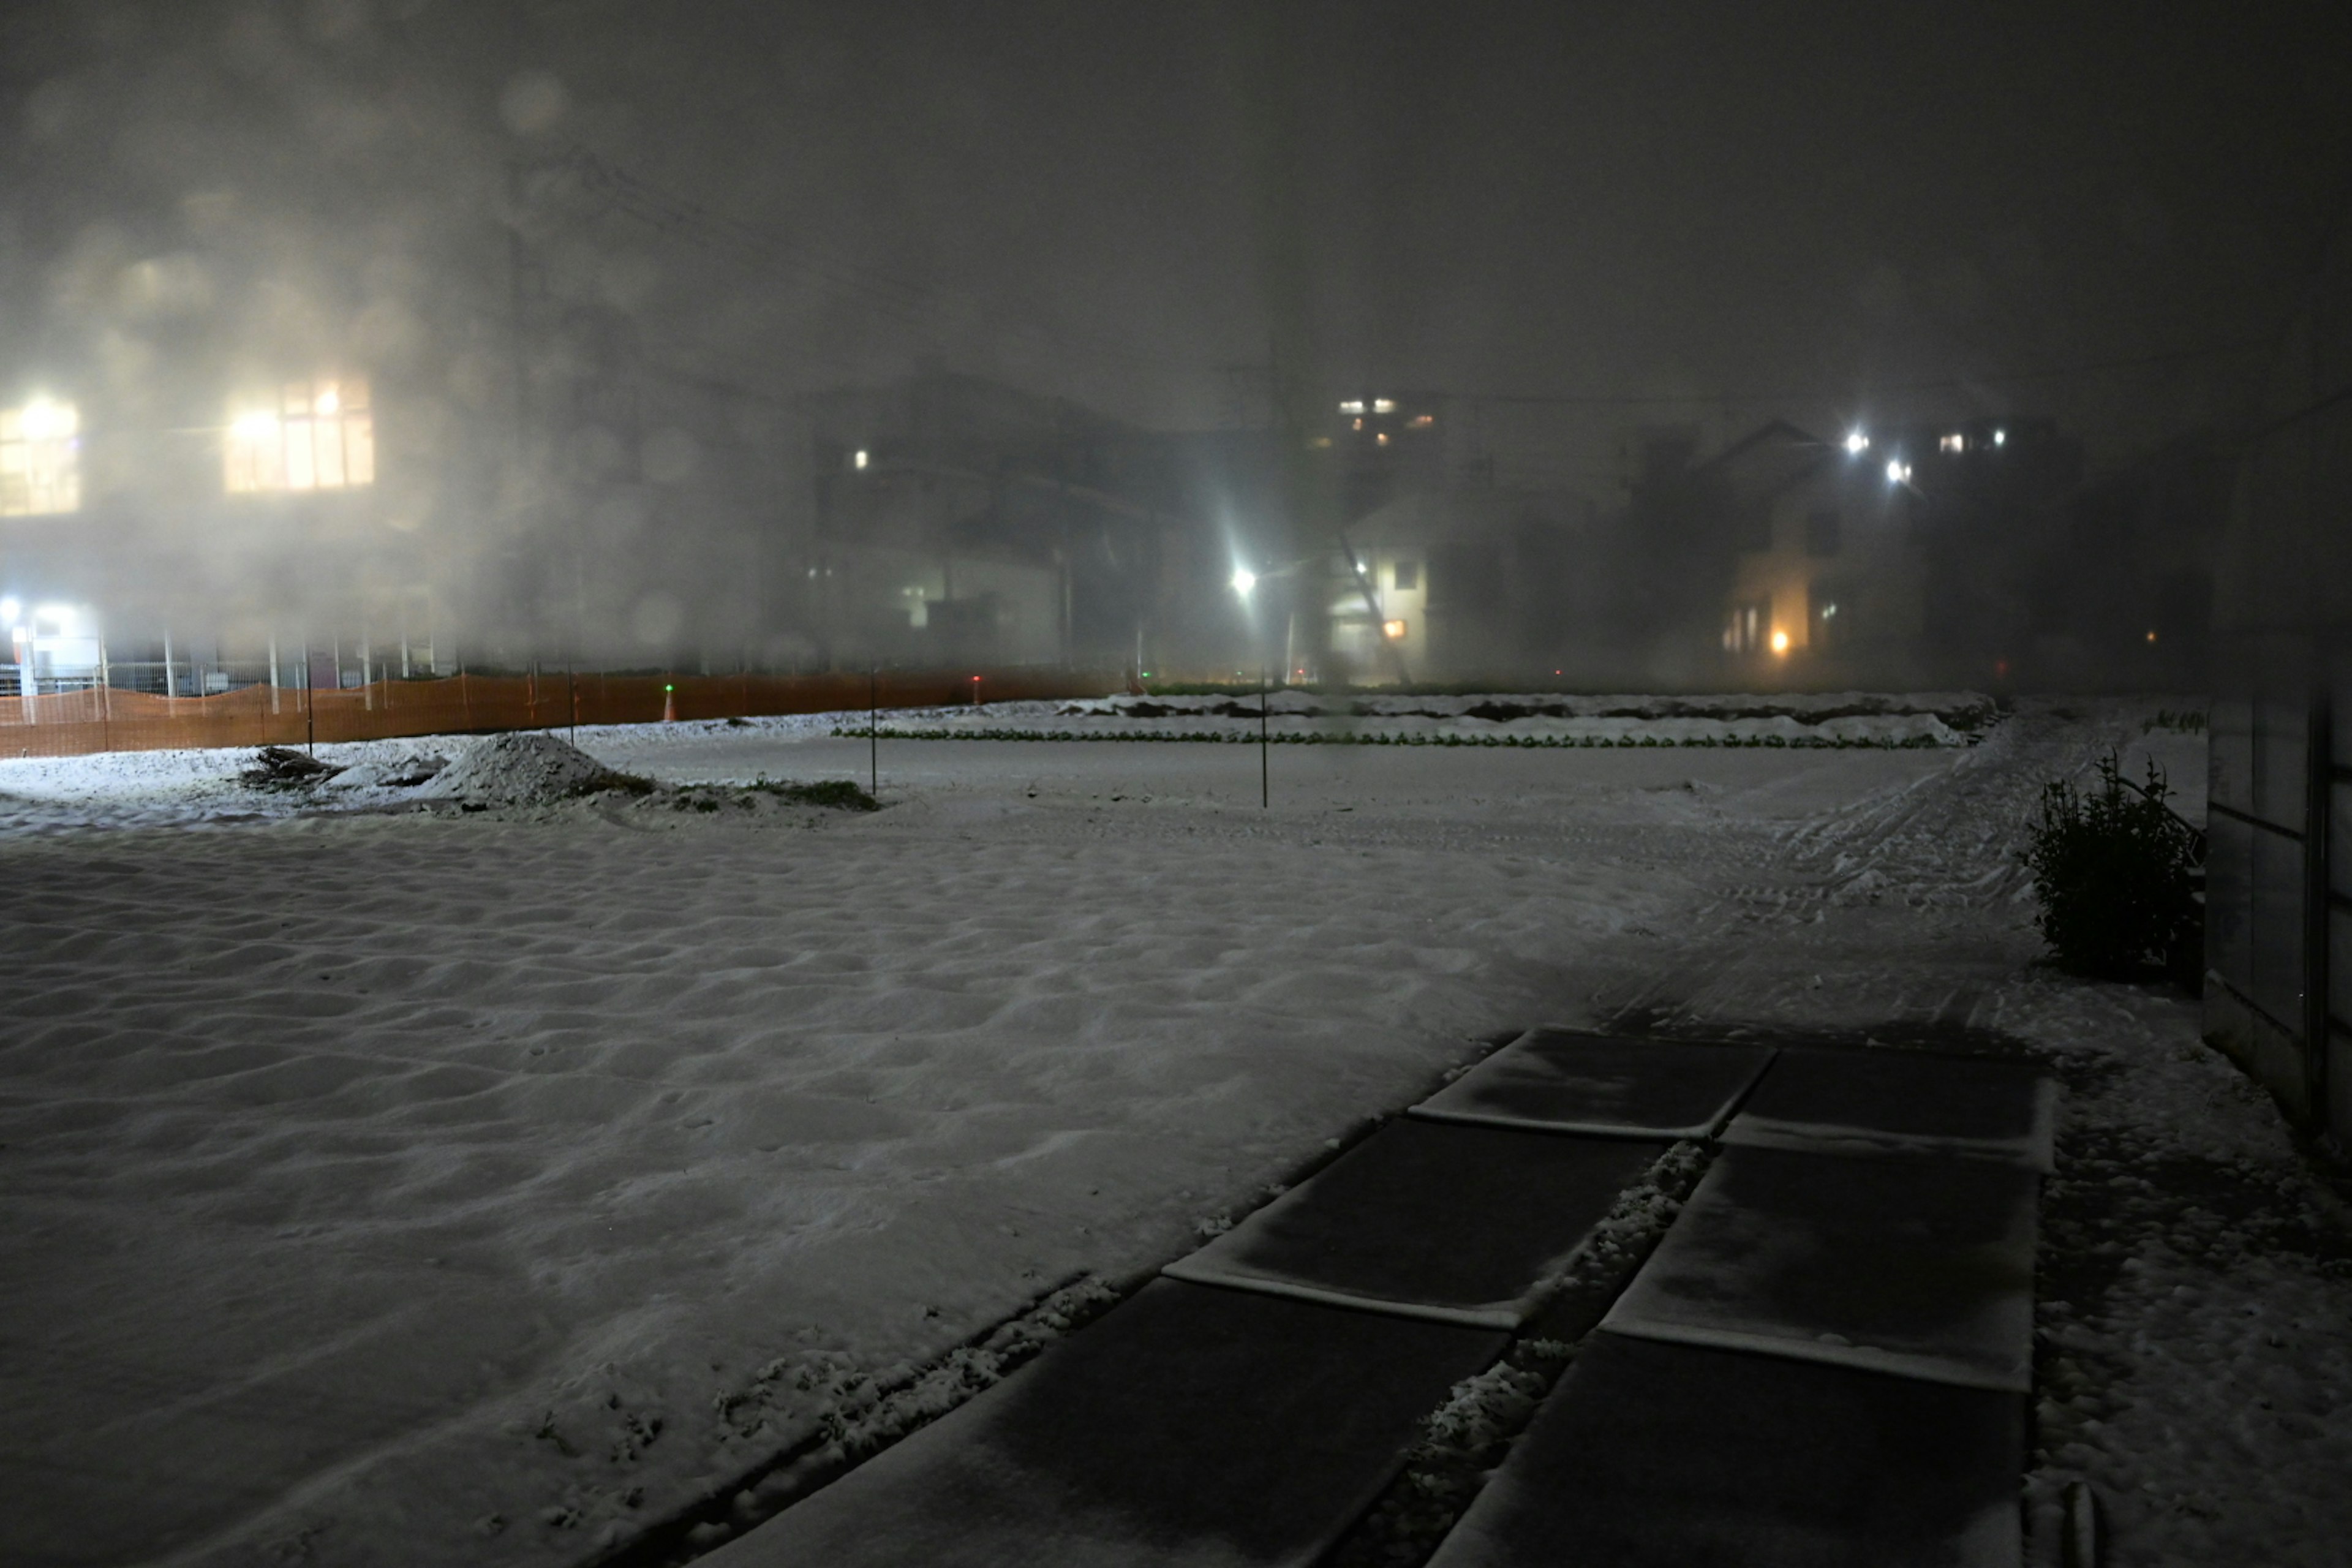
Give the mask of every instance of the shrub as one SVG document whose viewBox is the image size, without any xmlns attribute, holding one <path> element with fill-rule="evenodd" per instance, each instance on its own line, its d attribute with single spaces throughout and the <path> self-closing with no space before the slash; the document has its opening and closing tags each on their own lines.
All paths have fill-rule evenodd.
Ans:
<svg viewBox="0 0 2352 1568">
<path fill-rule="evenodd" d="M 2169 792 L 2162 772 L 2151 760 L 2145 786 L 2123 779 L 2112 752 L 2099 763 L 2097 784 L 2082 791 L 2064 779 L 2043 785 L 2039 819 L 2030 826 L 2025 859 L 2042 908 L 2036 921 L 2061 969 L 2084 976 L 2115 979 L 2141 977 L 2159 964 L 2193 984 L 2201 968 L 2201 910 L 2195 896 L 2203 837 L 2163 804 Z"/>
</svg>

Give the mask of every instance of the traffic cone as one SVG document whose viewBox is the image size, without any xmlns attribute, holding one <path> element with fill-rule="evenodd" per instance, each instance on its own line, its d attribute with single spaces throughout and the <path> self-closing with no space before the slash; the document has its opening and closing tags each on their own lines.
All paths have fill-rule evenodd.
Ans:
<svg viewBox="0 0 2352 1568">
<path fill-rule="evenodd" d="M 677 718 L 674 684 L 665 684 L 665 708 L 663 717 L 663 722 L 676 722 Z"/>
</svg>

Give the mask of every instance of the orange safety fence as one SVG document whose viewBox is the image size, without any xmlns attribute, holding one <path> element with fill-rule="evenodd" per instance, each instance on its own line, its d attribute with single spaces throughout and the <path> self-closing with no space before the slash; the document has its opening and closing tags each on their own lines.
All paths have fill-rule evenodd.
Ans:
<svg viewBox="0 0 2352 1568">
<path fill-rule="evenodd" d="M 881 707 L 898 709 L 992 701 L 1099 695 L 1119 688 L 1121 677 L 1098 671 L 1017 668 L 981 672 L 882 671 L 872 681 L 866 673 L 645 676 L 544 671 L 530 674 L 386 680 L 341 690 L 254 686 L 215 696 L 175 698 L 104 688 L 30 697 L 0 697 L 0 757 L 70 755 L 111 751 L 283 745 L 603 724 L 865 710 L 871 692 Z"/>
</svg>

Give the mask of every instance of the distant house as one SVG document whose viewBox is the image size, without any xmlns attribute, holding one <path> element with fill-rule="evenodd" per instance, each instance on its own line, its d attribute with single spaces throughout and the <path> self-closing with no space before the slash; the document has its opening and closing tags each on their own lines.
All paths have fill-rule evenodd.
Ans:
<svg viewBox="0 0 2352 1568">
<path fill-rule="evenodd" d="M 1727 676 L 1745 682 L 1820 685 L 1940 682 L 1990 683 L 2017 678 L 2033 647 L 2030 609 L 2063 499 L 2080 478 L 2080 449 L 2044 420 L 1975 420 L 1853 432 L 1828 441 L 1776 420 L 1694 469 L 1682 480 L 1684 510 L 1696 514 L 1700 536 L 1724 542 L 1732 561 L 1715 638 Z"/>
<path fill-rule="evenodd" d="M 1556 492 L 1467 489 L 1409 493 L 1349 524 L 1330 563 L 1327 584 L 1330 652 L 1349 679 L 1371 683 L 1491 679 L 1514 684 L 1540 683 L 1582 656 L 1604 584 L 1591 568 L 1597 558 L 1592 514 L 1579 498 Z"/>
<path fill-rule="evenodd" d="M 1200 497 L 1187 480 L 1181 441 L 1125 425 L 1071 403 L 967 375 L 932 370 L 876 387 L 825 392 L 801 400 L 812 430 L 810 531 L 788 552 L 803 585 L 792 622 L 804 628 L 821 662 L 883 660 L 936 664 L 1071 662 L 1145 667 L 1146 634 L 1165 630 L 1173 605 L 1199 596 L 1189 579 L 1208 574 L 1221 594 L 1232 566 L 1200 559 Z"/>
</svg>

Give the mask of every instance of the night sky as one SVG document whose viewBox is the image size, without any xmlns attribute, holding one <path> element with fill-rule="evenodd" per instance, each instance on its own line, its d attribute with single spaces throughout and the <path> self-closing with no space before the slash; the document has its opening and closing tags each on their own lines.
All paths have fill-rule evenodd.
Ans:
<svg viewBox="0 0 2352 1568">
<path fill-rule="evenodd" d="M 533 196 L 559 280 L 635 313 L 667 366 L 782 392 L 887 377 L 925 363 L 997 376 L 1156 424 L 1212 424 L 1245 411 L 1273 349 L 1308 384 L 1596 400 L 1481 411 L 1520 475 L 1584 483 L 1612 436 L 1638 424 L 1696 420 L 1719 435 L 1773 412 L 1816 423 L 1992 412 L 2054 414 L 2105 454 L 2244 413 L 2352 173 L 2352 60 L 2336 7 L 2313 5 L 1144 5 L 384 0 L 138 5 L 88 0 L 8 7 L 3 111 L 16 126 L 0 268 L 11 301 L 43 300 L 44 341 L 18 306 L 14 342 L 47 341 L 100 308 L 67 283 L 94 229 L 113 235 L 109 258 L 172 252 L 223 188 L 272 218 L 277 254 L 349 247 L 326 317 L 387 293 L 415 314 L 454 310 L 470 268 L 486 313 L 499 289 L 496 216 L 510 161 L 543 169 L 583 155 L 636 182 L 628 201 L 559 180 Z"/>
</svg>

